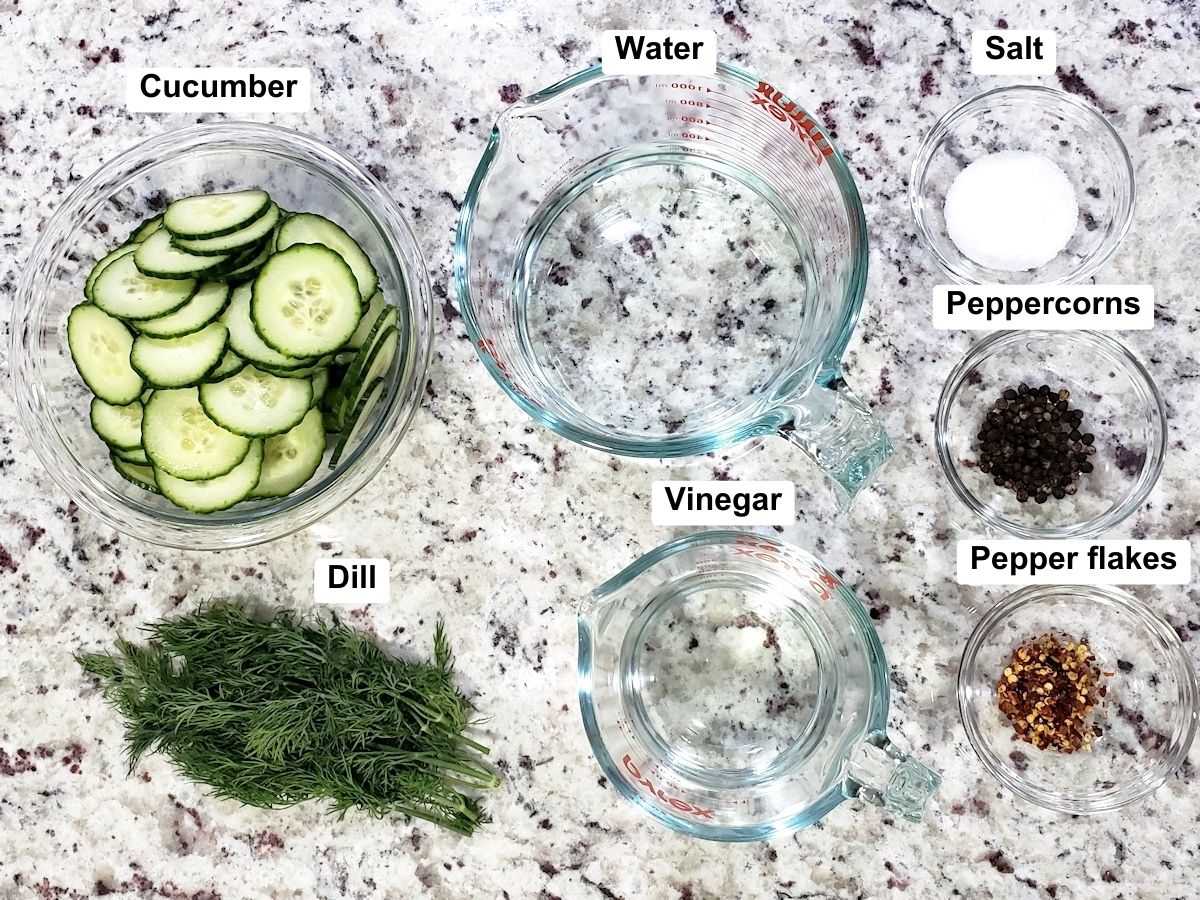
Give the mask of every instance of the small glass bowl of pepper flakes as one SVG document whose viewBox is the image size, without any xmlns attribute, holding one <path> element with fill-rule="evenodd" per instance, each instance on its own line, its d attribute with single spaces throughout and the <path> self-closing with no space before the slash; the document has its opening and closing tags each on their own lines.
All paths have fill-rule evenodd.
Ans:
<svg viewBox="0 0 1200 900">
<path fill-rule="evenodd" d="M 1162 397 L 1143 364 L 1120 342 L 1108 335 L 1094 332 L 997 332 L 980 341 L 954 368 L 944 386 L 935 417 L 935 441 L 941 466 L 956 497 L 986 524 L 1022 538 L 1082 538 L 1104 534 L 1144 504 L 1162 471 L 1166 446 L 1165 412 Z"/>
<path fill-rule="evenodd" d="M 987 770 L 1015 795 L 1044 807 L 1070 814 L 1091 814 L 1116 809 L 1143 798 L 1159 787 L 1185 760 L 1198 726 L 1197 696 L 1200 691 L 1190 659 L 1174 629 L 1142 602 L 1121 589 L 1095 586 L 1033 586 L 1012 593 L 986 612 L 970 636 L 960 665 L 957 694 L 967 737 Z"/>
</svg>

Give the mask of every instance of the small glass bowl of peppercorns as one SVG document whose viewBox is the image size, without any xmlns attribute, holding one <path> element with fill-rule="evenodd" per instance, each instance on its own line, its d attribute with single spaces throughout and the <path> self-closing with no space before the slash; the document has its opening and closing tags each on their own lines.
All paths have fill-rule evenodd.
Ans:
<svg viewBox="0 0 1200 900">
<path fill-rule="evenodd" d="M 959 669 L 957 697 L 968 740 L 990 774 L 1015 795 L 1047 808 L 1070 814 L 1090 814 L 1116 809 L 1148 796 L 1184 763 L 1197 730 L 1198 685 L 1189 655 L 1172 627 L 1139 599 L 1120 589 L 1096 586 L 1030 586 L 1010 594 L 986 612 L 968 639 Z"/>
<path fill-rule="evenodd" d="M 944 387 L 935 417 L 935 438 L 940 461 L 954 494 L 985 523 L 1021 538 L 1092 537 L 1111 529 L 1144 504 L 1161 472 L 1166 445 L 1164 402 L 1146 368 L 1123 344 L 1108 335 L 1092 332 L 996 332 L 980 342 L 955 366 Z"/>
</svg>

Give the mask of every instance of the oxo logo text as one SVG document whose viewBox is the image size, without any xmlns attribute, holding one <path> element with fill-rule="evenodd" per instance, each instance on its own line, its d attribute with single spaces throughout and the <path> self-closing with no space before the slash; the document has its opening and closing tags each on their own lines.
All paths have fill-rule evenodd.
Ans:
<svg viewBox="0 0 1200 900">
<path fill-rule="evenodd" d="M 656 787 L 649 777 L 644 777 L 640 771 L 633 763 L 630 755 L 626 754 L 622 761 L 626 770 L 645 791 L 661 801 L 666 803 L 673 809 L 684 813 L 688 813 L 700 819 L 712 819 L 714 815 L 713 811 L 700 807 L 676 797 L 668 795 L 661 789 Z"/>
</svg>

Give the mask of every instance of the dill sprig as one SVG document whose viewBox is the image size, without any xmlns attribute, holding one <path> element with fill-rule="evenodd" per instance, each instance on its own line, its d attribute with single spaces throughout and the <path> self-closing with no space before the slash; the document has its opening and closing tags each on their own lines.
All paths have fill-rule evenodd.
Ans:
<svg viewBox="0 0 1200 900">
<path fill-rule="evenodd" d="M 100 682 L 104 696 L 126 719 L 125 735 L 130 773 L 145 752 L 165 753 L 183 776 L 208 786 L 213 794 L 257 807 L 278 808 L 315 798 L 327 801 L 339 818 L 352 808 L 377 816 L 393 813 L 423 819 L 468 836 L 487 818 L 472 792 L 497 786 L 500 780 L 479 756 L 489 750 L 462 734 L 473 722 L 474 706 L 454 685 L 451 653 L 440 621 L 435 631 L 433 662 L 413 663 L 390 656 L 365 635 L 338 621 L 301 621 L 285 610 L 260 619 L 234 603 L 218 602 L 179 618 L 146 625 L 150 640 L 144 647 L 121 639 L 115 653 L 78 654 L 76 660 Z"/>
</svg>

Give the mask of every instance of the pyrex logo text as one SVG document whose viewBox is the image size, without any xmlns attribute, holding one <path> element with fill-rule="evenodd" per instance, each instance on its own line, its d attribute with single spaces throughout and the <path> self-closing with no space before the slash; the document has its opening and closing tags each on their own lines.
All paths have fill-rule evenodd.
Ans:
<svg viewBox="0 0 1200 900">
<path fill-rule="evenodd" d="M 701 819 L 713 819 L 713 811 L 701 808 L 676 797 L 668 795 L 663 791 L 655 786 L 650 778 L 644 777 L 638 768 L 632 763 L 630 754 L 626 754 L 622 761 L 627 772 L 635 779 L 637 784 L 645 789 L 653 796 L 681 812 L 689 813 Z"/>
<path fill-rule="evenodd" d="M 807 580 L 809 587 L 815 591 L 821 600 L 828 600 L 839 583 L 838 579 L 832 573 L 820 566 L 804 571 L 781 557 L 777 545 L 757 541 L 749 537 L 739 537 L 734 541 L 735 555 L 748 557 L 767 562 L 785 569 L 802 578 Z"/>
<path fill-rule="evenodd" d="M 779 122 L 787 123 L 791 132 L 804 143 L 816 163 L 820 164 L 824 158 L 833 155 L 833 147 L 814 121 L 793 101 L 789 99 L 767 82 L 760 82 L 756 92 L 750 95 L 753 105 L 762 107 Z"/>
</svg>

